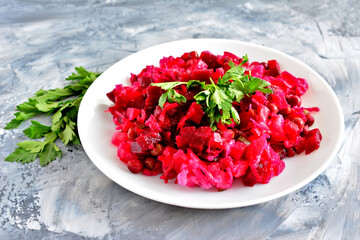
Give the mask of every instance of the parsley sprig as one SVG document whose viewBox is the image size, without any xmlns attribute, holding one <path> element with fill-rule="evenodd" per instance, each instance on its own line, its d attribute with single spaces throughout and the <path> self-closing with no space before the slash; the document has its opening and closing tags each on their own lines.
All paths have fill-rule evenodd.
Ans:
<svg viewBox="0 0 360 240">
<path fill-rule="evenodd" d="M 151 85 L 160 87 L 167 92 L 162 94 L 159 100 L 159 104 L 162 108 L 166 101 L 182 103 L 186 102 L 186 98 L 177 92 L 174 88 L 180 85 L 186 84 L 187 89 L 195 85 L 201 86 L 202 91 L 195 95 L 194 98 L 198 104 L 202 106 L 204 111 L 209 118 L 210 126 L 214 130 L 216 130 L 216 123 L 220 122 L 224 124 L 231 124 L 233 121 L 239 124 L 240 120 L 238 112 L 233 106 L 233 102 L 239 102 L 245 95 L 249 96 L 257 91 L 260 91 L 264 93 L 272 93 L 272 91 L 269 87 L 270 83 L 259 78 L 253 77 L 249 74 L 245 75 L 245 69 L 241 66 L 248 61 L 247 55 L 245 55 L 242 62 L 236 66 L 233 62 L 229 62 L 230 69 L 220 78 L 218 80 L 217 84 L 214 83 L 212 79 L 210 84 L 196 80 L 191 80 L 188 82 L 174 82 L 154 83 Z"/>
<path fill-rule="evenodd" d="M 65 79 L 72 82 L 70 84 L 61 89 L 59 88 L 48 90 L 39 90 L 28 101 L 16 106 L 17 112 L 14 114 L 15 118 L 10 121 L 5 127 L 5 129 L 16 129 L 21 123 L 38 115 L 50 115 L 52 123 L 50 127 L 33 120 L 31 121 L 31 125 L 22 132 L 31 139 L 45 139 L 42 141 L 25 141 L 17 143 L 18 147 L 13 153 L 6 157 L 5 161 L 27 163 L 31 162 L 38 158 L 42 167 L 57 158 L 62 156 L 62 152 L 54 142 L 59 138 L 66 145 L 71 144 L 80 145 L 80 142 L 77 131 L 77 115 L 81 101 L 87 90 L 100 73 L 90 72 L 81 67 L 75 68 L 77 73 L 71 75 Z"/>
</svg>

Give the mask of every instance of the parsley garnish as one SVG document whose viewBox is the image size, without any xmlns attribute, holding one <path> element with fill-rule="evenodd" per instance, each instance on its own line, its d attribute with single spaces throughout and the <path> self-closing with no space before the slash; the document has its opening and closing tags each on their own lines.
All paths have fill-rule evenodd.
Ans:
<svg viewBox="0 0 360 240">
<path fill-rule="evenodd" d="M 62 89 L 40 90 L 35 93 L 28 101 L 21 104 L 16 107 L 17 111 L 14 115 L 15 117 L 5 127 L 5 129 L 12 129 L 16 128 L 23 122 L 40 114 L 46 114 L 51 116 L 52 123 L 50 127 L 33 120 L 31 125 L 22 132 L 31 139 L 39 139 L 44 138 L 43 142 L 37 141 L 25 141 L 17 143 L 18 147 L 13 153 L 6 157 L 5 161 L 27 163 L 32 162 L 39 157 L 41 167 L 44 166 L 63 154 L 54 142 L 59 138 L 66 145 L 71 144 L 80 145 L 80 142 L 77 131 L 77 115 L 82 98 L 89 87 L 100 74 L 100 73 L 89 72 L 82 67 L 75 68 L 77 72 L 65 79 L 72 82 Z"/>
<path fill-rule="evenodd" d="M 210 84 L 196 80 L 191 80 L 188 82 L 174 82 L 154 83 L 150 85 L 161 87 L 165 91 L 159 99 L 159 104 L 162 108 L 166 101 L 182 103 L 186 102 L 186 98 L 177 92 L 174 88 L 180 85 L 186 84 L 186 87 L 189 88 L 195 85 L 199 85 L 203 90 L 193 97 L 202 108 L 209 118 L 210 124 L 213 130 L 216 130 L 215 122 L 216 123 L 220 122 L 224 124 L 231 124 L 233 120 L 237 123 L 241 122 L 238 112 L 232 105 L 233 101 L 238 102 L 246 95 L 249 96 L 257 91 L 260 91 L 264 93 L 272 93 L 272 91 L 269 87 L 270 83 L 259 78 L 253 77 L 250 74 L 245 76 L 245 69 L 241 66 L 248 61 L 247 55 L 245 55 L 242 62 L 237 67 L 233 62 L 229 61 L 230 68 L 218 81 L 216 85 L 211 78 Z"/>
</svg>

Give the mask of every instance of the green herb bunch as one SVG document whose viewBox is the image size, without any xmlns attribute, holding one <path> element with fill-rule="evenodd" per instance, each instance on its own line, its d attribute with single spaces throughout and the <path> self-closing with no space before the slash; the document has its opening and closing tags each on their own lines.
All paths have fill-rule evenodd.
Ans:
<svg viewBox="0 0 360 240">
<path fill-rule="evenodd" d="M 186 97 L 178 93 L 174 88 L 180 85 L 186 84 L 187 89 L 197 85 L 201 87 L 202 91 L 201 91 L 193 97 L 199 105 L 201 105 L 204 111 L 209 118 L 210 125 L 214 131 L 216 128 L 215 122 L 216 124 L 220 121 L 224 124 L 231 124 L 233 119 L 236 123 L 240 122 L 239 114 L 233 106 L 233 102 L 239 102 L 245 95 L 249 96 L 257 91 L 260 91 L 264 93 L 272 93 L 272 91 L 269 87 L 270 83 L 259 78 L 253 77 L 249 74 L 245 75 L 245 69 L 241 66 L 248 61 L 247 55 L 245 55 L 242 62 L 236 66 L 233 62 L 229 62 L 230 69 L 220 78 L 218 80 L 217 84 L 214 83 L 212 79 L 210 84 L 196 80 L 191 80 L 188 82 L 174 82 L 154 83 L 151 85 L 160 87 L 164 90 L 166 90 L 159 99 L 159 104 L 162 108 L 166 101 L 171 102 L 186 103 Z"/>
<path fill-rule="evenodd" d="M 15 118 L 10 121 L 5 127 L 5 129 L 15 129 L 26 120 L 30 119 L 38 115 L 46 115 L 51 116 L 52 126 L 44 125 L 34 120 L 31 121 L 31 125 L 22 132 L 31 139 L 45 139 L 42 141 L 24 141 L 17 144 L 18 148 L 8 156 L 6 157 L 5 161 L 27 163 L 31 162 L 38 158 L 42 167 L 57 158 L 62 156 L 62 152 L 55 143 L 59 137 L 64 145 L 73 144 L 80 145 L 80 142 L 77 131 L 77 115 L 82 98 L 89 87 L 101 73 L 90 72 L 81 67 L 77 67 L 76 72 L 65 79 L 72 82 L 62 89 L 58 88 L 49 90 L 39 90 L 28 101 L 16 106 L 17 112 L 14 114 Z"/>
</svg>

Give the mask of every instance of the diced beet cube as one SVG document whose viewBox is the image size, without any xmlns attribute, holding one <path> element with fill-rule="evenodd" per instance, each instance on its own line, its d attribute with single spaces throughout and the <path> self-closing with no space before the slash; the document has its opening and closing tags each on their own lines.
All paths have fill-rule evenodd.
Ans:
<svg viewBox="0 0 360 240">
<path fill-rule="evenodd" d="M 208 65 L 209 69 L 215 69 L 222 66 L 217 62 L 217 57 L 215 55 L 208 51 L 202 51 L 200 55 L 200 59 L 201 59 Z"/>
<path fill-rule="evenodd" d="M 251 64 L 250 68 L 251 72 L 251 76 L 261 78 L 264 76 L 265 72 L 264 66 L 260 64 Z"/>
<path fill-rule="evenodd" d="M 121 145 L 119 144 L 128 140 L 127 134 L 121 131 L 117 131 L 113 134 L 111 142 L 116 146 L 117 146 Z"/>
<path fill-rule="evenodd" d="M 136 138 L 136 142 L 140 145 L 142 153 L 143 152 L 147 150 L 154 149 L 154 144 L 159 142 L 160 140 L 161 142 L 161 136 L 159 133 L 155 132 L 150 132 L 149 134 L 145 134 L 140 136 Z"/>
<path fill-rule="evenodd" d="M 297 154 L 301 154 L 305 149 L 305 138 L 303 137 L 299 137 L 299 141 L 296 143 L 295 143 L 294 147 Z"/>
<path fill-rule="evenodd" d="M 230 61 L 235 62 L 239 62 L 240 58 L 234 54 L 229 52 L 224 51 L 224 56 L 228 58 Z"/>
<path fill-rule="evenodd" d="M 230 155 L 234 160 L 238 161 L 242 158 L 243 154 L 244 153 L 247 146 L 246 144 L 240 141 L 236 141 L 235 145 L 233 145 L 233 147 L 231 149 Z"/>
<path fill-rule="evenodd" d="M 280 110 L 282 110 L 286 108 L 290 107 L 286 100 L 285 93 L 279 88 L 272 88 L 275 90 L 272 95 L 271 93 L 270 100 L 270 102 L 275 104 L 278 108 Z"/>
<path fill-rule="evenodd" d="M 223 76 L 224 74 L 225 73 L 223 68 L 221 66 L 219 69 L 218 67 L 212 77 L 212 81 L 213 80 L 216 85 L 217 83 L 219 78 Z"/>
<path fill-rule="evenodd" d="M 185 127 L 181 128 L 180 133 L 176 138 L 177 145 L 180 149 L 181 148 L 188 146 L 188 145 L 193 137 L 194 137 L 196 129 L 194 126 L 190 126 L 192 127 Z"/>
<path fill-rule="evenodd" d="M 123 142 L 122 144 L 121 142 L 117 150 L 117 154 L 120 160 L 126 163 L 131 160 L 136 159 L 138 159 L 138 157 L 134 154 L 131 152 L 131 146 L 129 142 Z"/>
<path fill-rule="evenodd" d="M 162 129 L 159 124 L 156 120 L 156 118 L 152 115 L 150 115 L 150 116 L 146 122 L 145 121 L 145 125 L 149 127 L 152 131 L 158 132 L 162 132 Z"/>
<path fill-rule="evenodd" d="M 268 63 L 268 71 L 269 75 L 275 77 L 279 75 L 281 73 L 279 64 L 278 63 L 276 60 L 269 60 Z"/>
<path fill-rule="evenodd" d="M 296 141 L 297 137 L 299 136 L 300 130 L 297 124 L 288 120 L 285 120 L 284 124 L 284 128 L 285 134 L 287 138 L 287 139 L 291 140 Z"/>
<path fill-rule="evenodd" d="M 115 103 L 114 90 L 110 92 L 109 92 L 106 94 L 109 100 Z"/>
<path fill-rule="evenodd" d="M 210 139 L 208 144 L 210 148 L 215 149 L 222 149 L 223 145 L 223 141 L 224 141 L 219 133 L 215 132 L 214 131 Z"/>
<path fill-rule="evenodd" d="M 276 116 L 272 116 L 269 123 L 269 128 L 271 132 L 271 140 L 274 141 L 282 141 L 285 139 L 284 124 L 284 120 L 282 116 L 283 115 L 274 115 Z"/>
<path fill-rule="evenodd" d="M 287 155 L 285 156 L 290 157 L 296 156 L 295 155 L 296 153 L 294 148 L 292 147 L 293 148 L 288 148 L 286 149 Z"/>
<path fill-rule="evenodd" d="M 147 97 L 145 101 L 145 105 L 147 108 L 152 106 L 156 106 L 160 97 L 162 94 L 163 90 L 159 87 L 154 86 L 150 86 L 146 88 L 146 95 Z"/>
<path fill-rule="evenodd" d="M 305 154 L 308 154 L 312 152 L 320 147 L 320 143 L 322 139 L 322 136 L 319 130 L 319 129 L 315 128 L 317 129 L 313 129 L 308 132 L 305 138 Z"/>
<path fill-rule="evenodd" d="M 211 83 L 210 78 L 211 77 L 213 76 L 214 72 L 214 70 L 212 69 L 199 69 L 201 70 L 196 70 L 192 71 L 190 75 L 190 79 L 195 80 L 197 80 L 208 83 L 208 84 Z"/>
<path fill-rule="evenodd" d="M 233 130 L 229 129 L 224 129 L 226 130 L 222 131 L 222 135 L 224 139 L 229 140 L 229 139 L 233 139 L 235 135 Z"/>
<path fill-rule="evenodd" d="M 127 108 L 127 112 L 126 114 L 128 119 L 131 121 L 137 118 L 140 114 L 140 110 L 136 108 Z"/>
<path fill-rule="evenodd" d="M 197 153 L 201 153 L 206 146 L 210 138 L 212 133 L 212 129 L 209 127 L 201 127 L 197 130 L 196 130 L 195 134 L 191 140 L 190 141 L 189 146 L 193 151 Z"/>
<path fill-rule="evenodd" d="M 247 172 L 243 178 L 243 182 L 245 186 L 253 187 L 257 182 L 257 178 L 256 177 L 250 168 L 249 168 Z"/>
<path fill-rule="evenodd" d="M 285 166 L 285 162 L 281 160 L 280 160 L 276 166 L 274 168 L 274 175 L 277 176 L 284 170 Z"/>
<path fill-rule="evenodd" d="M 297 95 L 300 96 L 304 94 L 307 90 L 308 88 L 308 84 L 306 80 L 301 78 L 297 78 L 291 74 L 286 71 L 285 71 L 281 73 L 280 77 L 285 81 L 292 86 L 292 93 Z"/>
</svg>

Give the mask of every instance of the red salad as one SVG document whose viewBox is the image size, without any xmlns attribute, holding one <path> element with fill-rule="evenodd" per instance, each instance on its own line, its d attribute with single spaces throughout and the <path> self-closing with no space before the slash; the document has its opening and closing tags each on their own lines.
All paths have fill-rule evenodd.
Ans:
<svg viewBox="0 0 360 240">
<path fill-rule="evenodd" d="M 199 53 L 193 51 L 178 57 L 165 57 L 160 60 L 159 66 L 147 66 L 137 75 L 131 74 L 131 86 L 118 85 L 106 95 L 115 104 L 109 108 L 117 130 L 112 138 L 112 143 L 117 146 L 117 155 L 127 166 L 131 172 L 152 176 L 159 175 L 166 183 L 172 179 L 178 184 L 190 187 L 196 186 L 206 189 L 214 187 L 220 190 L 230 189 L 234 181 L 242 181 L 247 186 L 253 186 L 257 183 L 265 184 L 284 170 L 285 166 L 283 159 L 304 152 L 308 154 L 319 148 L 322 137 L 319 129 L 309 129 L 315 121 L 311 113 L 319 111 L 318 107 L 307 108 L 301 107 L 301 97 L 308 89 L 308 81 L 281 70 L 276 60 L 270 60 L 266 62 L 249 62 L 247 56 L 239 57 L 226 51 L 223 55 L 215 55 L 207 51 Z"/>
</svg>

